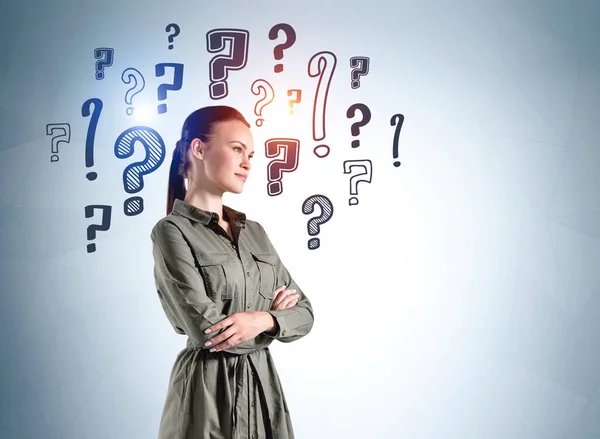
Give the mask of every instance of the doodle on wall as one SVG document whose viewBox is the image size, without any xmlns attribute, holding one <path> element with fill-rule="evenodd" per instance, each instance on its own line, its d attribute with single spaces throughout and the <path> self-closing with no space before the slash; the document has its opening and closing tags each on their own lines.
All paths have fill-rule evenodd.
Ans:
<svg viewBox="0 0 600 439">
<path fill-rule="evenodd" d="M 209 87 L 208 96 L 215 101 L 229 96 L 229 72 L 245 69 L 249 54 L 249 30 L 220 27 L 206 32 L 206 51 L 214 55 L 208 65 Z M 141 144 L 146 154 L 144 160 L 127 165 L 123 173 L 123 189 L 128 194 L 138 194 L 144 188 L 144 177 L 160 168 L 166 154 L 164 141 L 158 132 L 148 126 L 135 126 L 122 132 L 115 141 L 114 153 L 118 159 L 131 158 L 136 144 Z M 337 56 L 332 51 L 318 51 L 308 61 L 308 76 L 317 79 L 312 110 L 312 140 L 319 144 L 312 151 L 319 158 L 326 158 L 331 151 L 327 134 L 327 105 L 337 63 Z M 283 174 L 299 170 L 300 139 L 273 136 L 265 142 L 265 156 L 273 159 L 267 165 L 267 195 L 276 196 L 283 194 Z M 93 170 L 95 137 L 104 103 L 98 98 L 90 98 L 82 104 L 81 115 L 89 118 L 85 147 L 86 179 L 95 181 L 99 174 Z M 167 93 L 181 90 L 183 86 L 184 63 L 156 63 L 155 68 L 156 77 L 168 77 L 167 68 L 172 69 L 172 78 L 157 87 L 157 114 L 167 114 Z M 296 29 L 286 23 L 279 23 L 270 28 L 267 38 L 278 43 L 273 47 L 274 66 L 272 71 L 277 74 L 284 73 L 284 51 L 291 48 L 297 41 Z M 343 161 L 343 173 L 349 175 L 350 206 L 358 205 L 358 183 L 372 181 L 372 162 L 368 159 Z M 307 227 L 310 237 L 320 234 L 320 226 L 333 217 L 333 203 L 325 195 L 314 195 L 307 198 L 302 205 L 303 214 L 312 214 L 317 204 L 323 213 L 308 220 Z M 266 78 L 254 80 L 250 87 L 251 92 L 261 98 L 254 104 L 255 124 L 260 128 L 265 122 L 263 111 L 275 98 L 275 89 Z M 145 78 L 139 70 L 129 67 L 122 72 L 121 81 L 131 86 L 125 91 L 126 115 L 132 115 L 135 110 L 133 99 L 145 88 Z M 352 123 L 350 130 L 353 137 L 351 148 L 361 146 L 361 131 L 371 120 L 371 109 L 364 103 L 355 103 L 346 110 L 346 119 L 355 119 L 357 111 L 361 113 L 361 119 Z M 52 135 L 51 163 L 58 163 L 59 143 L 70 144 L 71 126 L 66 123 L 46 124 L 46 135 Z M 85 206 L 85 218 L 92 218 L 97 210 L 102 211 L 102 222 L 87 227 L 88 241 L 95 240 L 97 231 L 108 231 L 111 223 L 112 206 L 95 204 Z M 370 70 L 370 58 L 365 56 L 350 57 L 350 89 L 358 89 Z M 114 63 L 114 48 L 94 48 L 96 80 L 105 79 L 106 69 Z M 390 125 L 394 126 L 393 149 L 394 166 L 399 168 L 398 152 L 400 135 L 405 117 L 399 113 L 391 116 Z M 138 215 L 144 211 L 143 198 L 138 195 L 124 200 L 123 211 L 126 216 Z M 290 88 L 283 91 L 287 98 L 289 116 L 294 116 L 294 107 L 302 101 L 303 90 Z M 168 50 L 174 49 L 174 40 L 182 31 L 176 23 L 169 23 L 164 30 L 168 35 Z M 321 247 L 319 237 L 308 240 L 308 248 L 312 250 Z M 87 253 L 96 252 L 96 243 L 88 243 Z M 281 33 L 286 39 L 281 41 Z M 355 169 L 363 172 L 354 173 Z"/>
</svg>

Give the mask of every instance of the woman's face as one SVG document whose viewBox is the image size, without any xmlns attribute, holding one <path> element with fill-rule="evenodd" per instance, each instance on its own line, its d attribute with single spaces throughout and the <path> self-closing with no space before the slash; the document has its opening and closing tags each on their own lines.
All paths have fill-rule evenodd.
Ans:
<svg viewBox="0 0 600 439">
<path fill-rule="evenodd" d="M 217 191 L 237 193 L 242 193 L 245 181 L 241 176 L 248 177 L 251 167 L 250 159 L 254 156 L 254 144 L 252 135 L 249 128 L 242 122 L 238 120 L 232 120 L 217 123 L 214 128 L 214 133 L 209 141 L 210 147 L 206 149 L 206 144 L 196 140 L 192 145 L 194 155 L 203 160 L 205 178 L 201 185 L 210 184 Z M 197 149 L 193 149 L 197 143 Z"/>
</svg>

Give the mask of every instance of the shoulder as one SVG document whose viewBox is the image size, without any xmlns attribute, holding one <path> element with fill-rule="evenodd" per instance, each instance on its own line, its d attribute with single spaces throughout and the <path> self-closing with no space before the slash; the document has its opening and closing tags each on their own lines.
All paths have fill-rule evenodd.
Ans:
<svg viewBox="0 0 600 439">
<path fill-rule="evenodd" d="M 174 234 L 183 234 L 185 229 L 184 218 L 178 216 L 176 215 L 170 214 L 157 221 L 157 223 L 152 227 L 151 231 L 150 236 L 153 241 L 158 241 Z"/>
</svg>

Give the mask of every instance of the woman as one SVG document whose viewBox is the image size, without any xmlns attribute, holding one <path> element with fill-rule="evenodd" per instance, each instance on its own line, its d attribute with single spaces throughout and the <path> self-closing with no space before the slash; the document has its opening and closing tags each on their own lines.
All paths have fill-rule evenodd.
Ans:
<svg viewBox="0 0 600 439">
<path fill-rule="evenodd" d="M 222 204 L 223 192 L 241 193 L 251 168 L 250 160 L 254 154 L 250 125 L 237 110 L 226 106 L 210 106 L 194 111 L 185 119 L 181 137 L 174 150 L 170 172 L 166 215 L 152 229 L 155 283 L 162 306 L 175 332 L 188 335 L 186 347 L 178 355 L 172 370 L 159 429 L 159 439 L 169 439 L 294 438 L 290 415 L 276 369 L 268 347 L 272 341 L 291 342 L 309 334 L 313 325 L 312 305 L 283 264 L 264 229 L 258 222 L 246 218 L 245 214 Z"/>
</svg>

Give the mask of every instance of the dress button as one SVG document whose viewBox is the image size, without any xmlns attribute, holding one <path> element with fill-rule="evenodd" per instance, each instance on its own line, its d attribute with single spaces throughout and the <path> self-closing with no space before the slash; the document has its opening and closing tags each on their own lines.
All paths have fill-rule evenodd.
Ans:
<svg viewBox="0 0 600 439">
<path fill-rule="evenodd" d="M 247 276 L 250 277 L 250 272 L 247 272 Z"/>
<path fill-rule="evenodd" d="M 283 336 L 287 335 L 286 334 L 286 330 L 283 330 L 282 333 Z"/>
<path fill-rule="evenodd" d="M 257 435 L 255 434 L 253 434 L 252 437 L 252 439 L 257 439 Z"/>
<path fill-rule="evenodd" d="M 250 309 L 251 307 L 250 303 L 248 306 L 247 304 L 247 309 Z"/>
<path fill-rule="evenodd" d="M 253 401 L 251 404 L 252 408 L 253 407 L 255 406 L 255 402 Z"/>
</svg>

